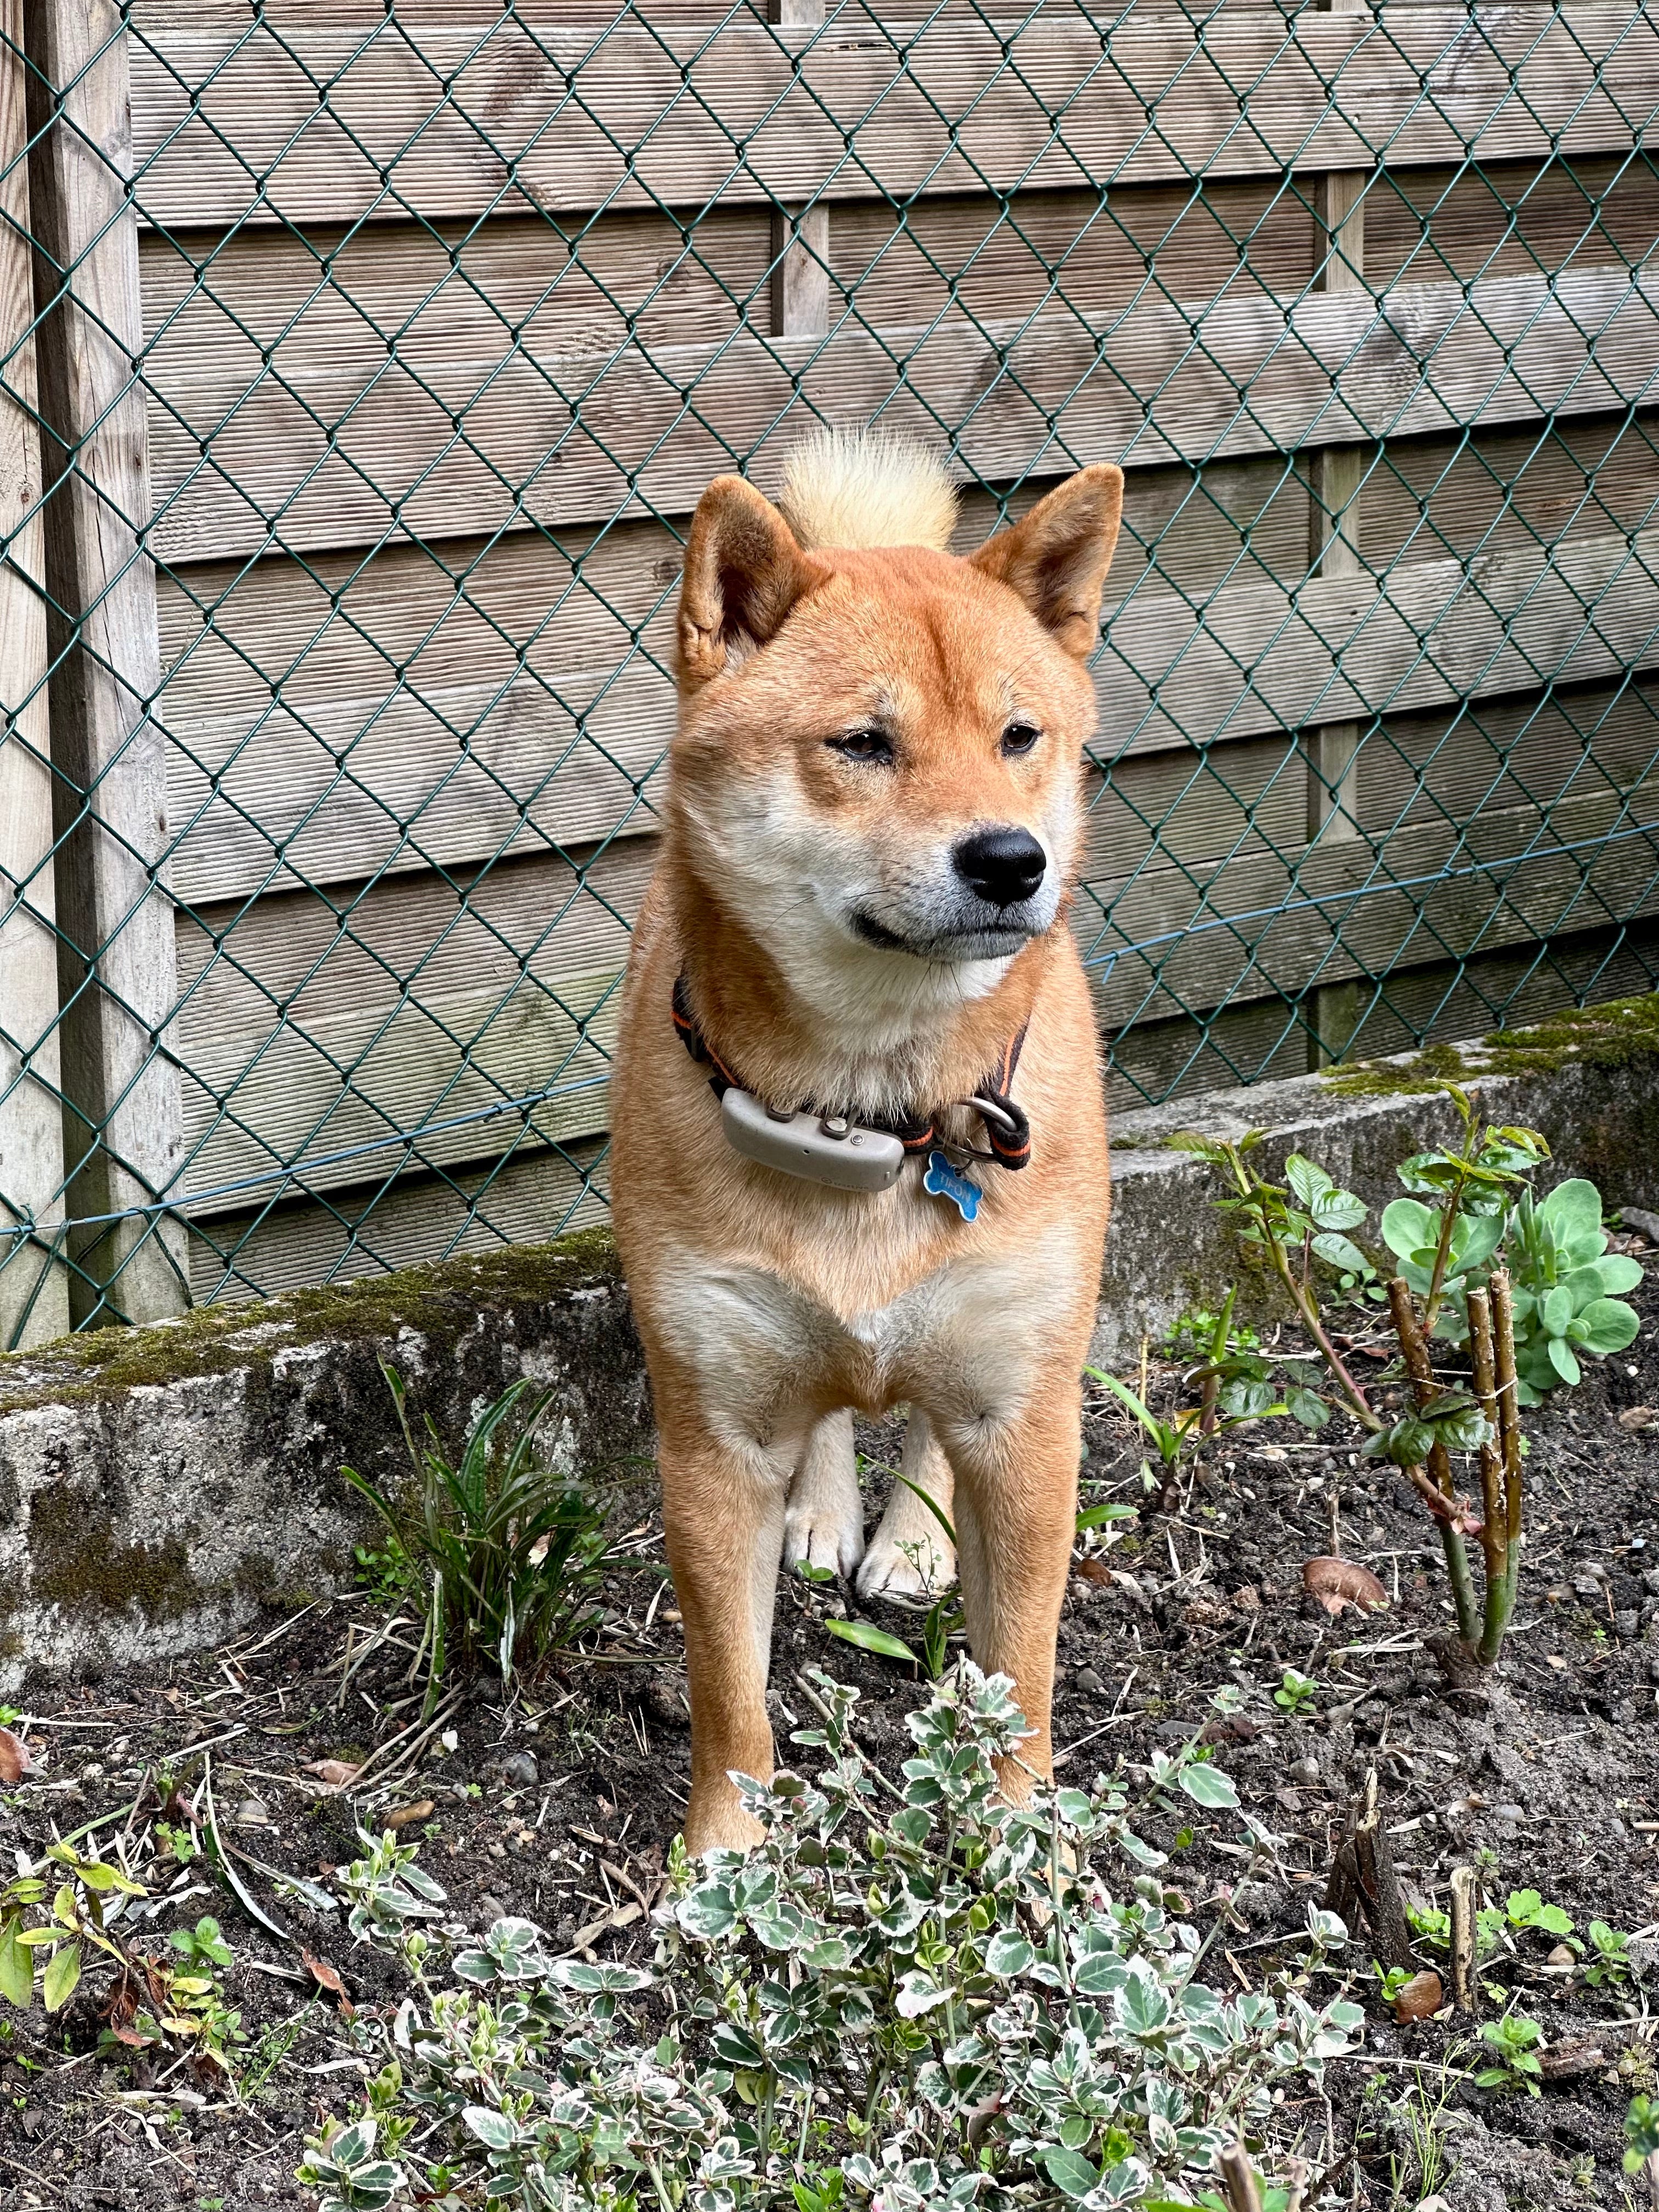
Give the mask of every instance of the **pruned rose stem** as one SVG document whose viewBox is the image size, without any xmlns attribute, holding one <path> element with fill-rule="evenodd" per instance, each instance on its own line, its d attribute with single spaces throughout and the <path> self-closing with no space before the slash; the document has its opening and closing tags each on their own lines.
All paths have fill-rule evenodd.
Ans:
<svg viewBox="0 0 1659 2212">
<path fill-rule="evenodd" d="M 1491 1301 L 1486 1290 L 1471 1288 L 1467 1296 L 1474 1396 L 1491 1432 L 1479 1448 L 1484 1512 L 1481 1541 L 1486 1567 L 1486 1594 L 1483 1629 L 1477 1652 L 1482 1665 L 1492 1665 L 1498 1656 L 1512 1608 L 1514 1587 L 1510 1571 L 1509 1546 L 1510 1502 L 1506 1491 L 1505 1468 L 1496 1391 L 1496 1359 Z"/>
<path fill-rule="evenodd" d="M 1352 1415 L 1374 1435 L 1386 1425 L 1370 1408 L 1362 1389 L 1346 1367 L 1323 1325 L 1313 1291 L 1297 1282 L 1281 1243 L 1263 1212 L 1264 1238 L 1276 1271 L 1302 1322 L 1316 1346 Z"/>
<path fill-rule="evenodd" d="M 1437 1393 L 1431 1358 L 1419 1325 L 1409 1285 L 1398 1275 L 1387 1286 L 1390 1313 L 1419 1412 Z M 1478 1640 L 1479 1625 L 1472 1575 L 1462 1533 L 1452 1517 L 1436 1513 L 1461 1638 L 1473 1648 Z M 1449 1503 L 1455 1499 L 1455 1486 L 1449 1456 L 1443 1441 L 1435 1439 L 1428 1459 L 1435 1491 Z M 1420 1489 L 1427 1487 L 1420 1470 L 1413 1470 L 1412 1478 Z"/>
<path fill-rule="evenodd" d="M 1513 1612 L 1522 1546 L 1523 1494 L 1522 1464 L 1522 1433 L 1514 1345 L 1514 1322 L 1510 1279 L 1505 1268 L 1494 1269 L 1489 1285 L 1493 1326 L 1496 1386 L 1505 1493 L 1509 1606 Z"/>
</svg>

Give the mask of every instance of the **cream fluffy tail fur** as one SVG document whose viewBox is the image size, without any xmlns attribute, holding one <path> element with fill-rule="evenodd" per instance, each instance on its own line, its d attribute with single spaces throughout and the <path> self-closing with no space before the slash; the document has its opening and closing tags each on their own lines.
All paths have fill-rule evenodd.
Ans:
<svg viewBox="0 0 1659 2212">
<path fill-rule="evenodd" d="M 802 545 L 852 549 L 908 545 L 947 549 L 957 520 L 957 493 L 939 459 L 924 447 L 877 429 L 833 429 L 813 433 L 790 453 L 779 504 Z"/>
</svg>

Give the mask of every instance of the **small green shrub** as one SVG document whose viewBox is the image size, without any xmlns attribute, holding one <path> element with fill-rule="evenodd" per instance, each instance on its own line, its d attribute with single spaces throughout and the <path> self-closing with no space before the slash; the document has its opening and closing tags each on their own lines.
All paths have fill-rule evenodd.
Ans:
<svg viewBox="0 0 1659 2212">
<path fill-rule="evenodd" d="M 1537 2021 L 1512 2012 L 1496 2021 L 1482 2024 L 1480 2035 L 1493 2054 L 1493 2062 L 1475 2075 L 1477 2087 L 1505 2090 L 1523 2090 L 1533 2098 L 1540 2095 L 1542 2069 L 1538 2050 L 1542 2041 L 1542 2032 Z"/>
<path fill-rule="evenodd" d="M 385 1585 L 416 1592 L 425 1615 L 422 1651 L 433 1699 L 452 1661 L 489 1657 L 508 1678 L 517 1663 L 533 1664 L 574 1638 L 593 1620 L 607 1547 L 603 1513 L 586 1486 L 551 1472 L 538 1455 L 536 1428 L 551 1395 L 521 1379 L 472 1422 L 458 1462 L 452 1463 L 428 1416 L 426 1440 L 417 1442 L 408 1417 L 405 1385 L 394 1368 L 382 1364 L 416 1478 L 411 1499 L 396 1499 L 353 1468 L 341 1472 L 374 1507 L 388 1531 L 385 1553 L 361 1554 Z"/>
<path fill-rule="evenodd" d="M 413 1972 L 416 1990 L 391 2019 L 361 2020 L 362 2047 L 382 2065 L 355 2125 L 313 2145 L 300 2179 L 323 2192 L 322 2212 L 356 2212 L 413 2202 L 610 2212 L 629 2203 L 677 2212 L 965 2212 L 977 2202 L 1056 2212 L 1197 2197 L 1213 2179 L 1217 2151 L 1242 2131 L 1264 2157 L 1279 2135 L 1273 2094 L 1345 2051 L 1361 2012 L 1340 2000 L 1317 2010 L 1301 1992 L 1345 1930 L 1316 1911 L 1302 1974 L 1261 1991 L 1225 1996 L 1199 1978 L 1204 1946 L 1161 1878 L 1165 1856 L 1140 1832 L 1148 1821 L 1237 1808 L 1231 1784 L 1191 1745 L 1154 1753 L 1133 1804 L 1122 1772 L 1085 1790 L 1042 1787 L 1025 1807 L 998 1801 L 996 1760 L 1017 1754 L 1025 1731 L 1006 1682 L 963 1666 L 908 1723 L 914 1746 L 897 1789 L 868 1766 L 851 1734 L 857 1693 L 817 1676 L 825 1724 L 794 1737 L 825 1755 L 822 1774 L 742 1785 L 765 1838 L 750 1858 L 720 1852 L 693 1866 L 677 1850 L 653 1968 L 549 1958 L 539 1928 L 503 1919 L 436 1975 L 429 1937 L 372 1897 L 407 1880 L 409 1862 L 356 1869 L 363 1940 L 392 1941 Z M 649 1991 L 649 2030 L 627 2002 Z"/>
</svg>

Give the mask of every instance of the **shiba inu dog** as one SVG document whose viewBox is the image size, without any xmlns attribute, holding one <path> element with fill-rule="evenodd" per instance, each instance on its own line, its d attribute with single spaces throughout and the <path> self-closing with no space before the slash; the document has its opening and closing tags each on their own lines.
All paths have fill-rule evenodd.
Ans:
<svg viewBox="0 0 1659 2212">
<path fill-rule="evenodd" d="M 910 1407 L 903 1470 L 954 1525 L 968 1636 L 979 1664 L 1011 1674 L 1035 1734 L 1003 1786 L 1017 1796 L 1047 1766 L 1055 1634 L 1073 1538 L 1083 1365 L 1096 1308 L 1110 1186 L 1097 1039 L 1082 965 L 1066 920 L 1081 817 L 1081 748 L 1095 718 L 1088 659 L 1120 521 L 1122 473 L 1109 465 L 1084 469 L 965 558 L 950 554 L 955 496 L 930 456 L 871 435 L 830 434 L 799 452 L 778 507 L 733 477 L 710 484 L 689 532 L 678 615 L 680 723 L 671 752 L 663 849 L 632 943 L 614 1085 L 614 1218 L 655 1395 L 668 1547 L 687 1647 L 694 1766 L 685 1840 L 694 1852 L 756 1839 L 728 1774 L 774 1771 L 765 1693 L 780 1557 L 858 1572 L 862 1590 L 900 1589 L 951 1566 L 935 1516 L 902 1484 L 866 1552 L 853 1455 L 851 1413 Z"/>
</svg>

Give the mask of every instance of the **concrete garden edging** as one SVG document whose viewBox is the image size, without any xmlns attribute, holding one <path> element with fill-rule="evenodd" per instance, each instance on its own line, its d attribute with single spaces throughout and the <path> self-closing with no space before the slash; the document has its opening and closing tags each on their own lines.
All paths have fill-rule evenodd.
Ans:
<svg viewBox="0 0 1659 2212">
<path fill-rule="evenodd" d="M 394 1358 L 409 1381 L 411 1406 L 453 1438 L 476 1408 L 524 1374 L 554 1389 L 554 1449 L 570 1469 L 610 1468 L 651 1451 L 648 1395 L 614 1247 L 604 1232 L 586 1232 L 550 1246 L 518 1248 L 249 1305 L 211 1307 L 174 1324 L 82 1336 L 0 1359 L 0 1691 L 13 1691 L 33 1673 L 87 1674 L 214 1644 L 272 1605 L 298 1606 L 349 1581 L 365 1510 L 338 1474 L 342 1463 L 394 1478 L 407 1461 L 379 1362 Z M 1289 1151 L 1306 1150 L 1376 1207 L 1396 1193 L 1394 1165 L 1455 1126 L 1440 1079 L 1478 1084 L 1488 1118 L 1540 1127 L 1555 1152 L 1553 1176 L 1589 1175 L 1611 1204 L 1659 1209 L 1659 996 L 1621 1002 L 1486 1042 L 1224 1092 L 1117 1116 L 1114 1131 L 1114 1206 L 1094 1358 L 1124 1368 L 1191 1306 L 1215 1306 L 1237 1278 L 1243 1313 L 1267 1311 L 1266 1285 L 1245 1270 L 1214 1206 L 1209 1171 L 1162 1141 L 1183 1127 L 1220 1136 L 1267 1130 L 1261 1158 L 1275 1170 Z"/>
</svg>

